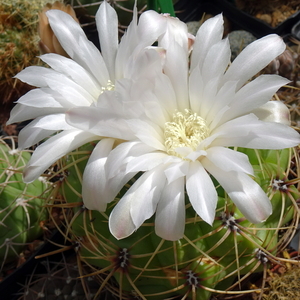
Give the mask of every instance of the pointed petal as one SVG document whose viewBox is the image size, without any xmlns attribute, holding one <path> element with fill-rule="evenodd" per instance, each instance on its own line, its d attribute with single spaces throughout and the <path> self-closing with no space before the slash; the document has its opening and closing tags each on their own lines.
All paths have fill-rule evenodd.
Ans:
<svg viewBox="0 0 300 300">
<path fill-rule="evenodd" d="M 215 165 L 209 163 L 204 165 L 206 165 L 207 169 L 217 180 L 225 190 L 228 194 L 232 201 L 235 203 L 238 208 L 249 221 L 253 223 L 258 223 L 263 221 L 267 219 L 272 212 L 272 207 L 271 203 L 269 199 L 265 193 L 261 188 L 251 177 L 244 173 L 232 171 L 228 172 L 224 171 Z"/>
<path fill-rule="evenodd" d="M 145 220 L 150 218 L 154 214 L 158 202 L 161 196 L 161 193 L 166 181 L 162 167 L 144 173 L 131 187 L 117 204 L 110 216 L 109 221 L 110 231 L 117 239 L 121 239 L 127 237 L 140 227 Z"/>
<path fill-rule="evenodd" d="M 23 82 L 27 83 L 30 85 L 37 87 L 48 87 L 48 85 L 46 79 L 49 75 L 56 74 L 57 74 L 54 70 L 47 68 L 39 66 L 29 66 L 20 72 L 14 77 L 17 78 Z"/>
<path fill-rule="evenodd" d="M 107 201 L 106 197 L 103 197 L 103 192 L 106 187 L 107 180 L 104 167 L 107 157 L 112 149 L 114 143 L 114 139 L 101 139 L 96 146 L 93 151 L 84 170 L 83 177 L 82 192 L 83 202 L 87 209 L 91 210 L 106 211 Z"/>
<path fill-rule="evenodd" d="M 49 20 L 50 25 L 57 38 L 64 49 L 72 59 L 73 59 L 84 68 L 90 71 L 94 75 L 95 79 L 99 82 L 101 86 L 106 86 L 109 79 L 109 75 L 104 61 L 99 51 L 93 43 L 88 40 L 84 32 L 80 26 L 71 16 L 64 12 L 59 10 L 50 10 L 46 13 Z"/>
<path fill-rule="evenodd" d="M 204 80 L 202 77 L 199 66 L 196 66 L 191 72 L 189 78 L 189 94 L 190 104 L 191 110 L 200 114 L 200 109 L 203 97 L 204 85 Z"/>
<path fill-rule="evenodd" d="M 138 141 L 133 141 L 131 142 L 126 142 L 122 143 L 112 150 L 109 156 L 106 164 L 105 167 L 107 171 L 108 177 L 109 179 L 114 177 L 119 173 L 125 168 L 125 173 L 126 171 L 126 166 L 128 162 L 135 158 L 155 150 L 147 145 Z"/>
<path fill-rule="evenodd" d="M 17 103 L 32 107 L 38 107 L 46 109 L 46 108 L 51 107 L 56 108 L 54 107 L 60 108 L 64 107 L 68 108 L 72 106 L 62 105 L 68 103 L 61 103 L 61 96 L 57 101 L 56 97 L 60 95 L 48 88 L 38 88 L 31 90 L 24 95 L 20 98 L 18 99 Z"/>
<path fill-rule="evenodd" d="M 234 97 L 235 97 L 235 93 L 236 87 L 237 82 L 231 81 L 227 81 L 218 91 L 215 97 L 212 105 L 210 109 L 206 118 L 207 124 L 210 128 L 212 130 L 219 124 L 221 119 L 228 109 L 230 108 L 229 105 Z"/>
<path fill-rule="evenodd" d="M 215 215 L 215 211 L 217 203 L 217 193 L 214 185 L 210 177 L 199 161 L 195 161 L 190 164 L 189 172 L 186 177 L 186 188 L 189 199 L 194 209 L 199 216 L 206 222 L 211 225 L 213 223 Z"/>
<path fill-rule="evenodd" d="M 207 140 L 208 141 L 214 139 L 210 146 L 226 146 L 228 147 L 235 146 L 256 149 L 281 149 L 293 147 L 300 143 L 300 135 L 293 129 L 285 125 L 278 123 L 261 121 L 253 114 L 246 115 L 227 122 L 217 128 Z"/>
<path fill-rule="evenodd" d="M 159 166 L 149 171 L 145 172 L 130 189 L 124 196 L 125 197 L 132 198 L 131 213 L 132 219 L 136 227 L 139 228 L 145 220 L 149 219 L 153 215 L 155 211 L 163 189 L 166 183 L 166 178 L 163 172 L 164 170 L 164 166 Z"/>
<path fill-rule="evenodd" d="M 204 76 L 205 83 L 215 78 L 219 78 L 223 76 L 224 73 L 230 62 L 230 58 L 231 54 L 229 41 L 227 38 L 220 41 L 215 44 L 209 49 L 202 67 L 201 69 L 201 73 L 206 75 Z"/>
<path fill-rule="evenodd" d="M 6 124 L 8 125 L 14 123 L 20 122 L 36 118 L 37 117 L 47 114 L 56 113 L 60 113 L 65 111 L 65 109 L 61 109 L 61 110 L 55 108 L 44 110 L 46 109 L 40 108 L 32 108 L 28 109 L 28 106 L 27 106 L 20 104 L 16 104 L 18 105 L 14 106 L 10 114 L 10 118 L 7 122 Z"/>
<path fill-rule="evenodd" d="M 238 80 L 237 90 L 244 85 L 250 78 L 256 74 L 270 63 L 274 59 L 279 55 L 285 50 L 286 46 L 281 37 L 275 34 L 271 34 L 255 41 L 246 47 L 237 57 L 230 66 L 224 76 L 223 82 L 230 80 Z"/>
<path fill-rule="evenodd" d="M 49 53 L 51 54 L 46 54 L 39 57 L 52 68 L 52 69 L 69 77 L 75 82 L 91 94 L 96 100 L 101 92 L 101 87 L 92 75 L 85 69 L 80 65 L 73 60 L 53 53 Z"/>
<path fill-rule="evenodd" d="M 219 15 L 209 19 L 205 22 L 200 27 L 197 33 L 193 47 L 191 59 L 191 71 L 199 64 L 201 70 L 207 53 L 211 47 L 222 39 L 223 33 L 223 17 L 220 13 Z"/>
<path fill-rule="evenodd" d="M 118 18 L 115 10 L 104 0 L 96 14 L 96 23 L 99 36 L 101 51 L 103 57 L 107 67 L 110 77 L 110 79 L 113 83 L 115 80 L 115 62 L 118 46 Z"/>
<path fill-rule="evenodd" d="M 160 14 L 161 18 L 165 18 L 166 22 L 166 29 L 164 33 L 158 38 L 158 46 L 162 47 L 168 51 L 170 47 L 172 47 L 174 41 L 183 49 L 185 53 L 188 53 L 188 47 L 189 37 L 188 33 L 187 26 L 186 24 L 175 17 L 172 17 L 166 14 Z"/>
<path fill-rule="evenodd" d="M 156 212 L 155 221 L 155 230 L 156 234 L 166 240 L 175 241 L 183 237 L 184 233 L 185 223 L 185 214 L 184 191 L 184 178 L 182 177 L 174 181 L 170 184 L 166 185 L 162 193 L 161 198 L 158 204 Z"/>
<path fill-rule="evenodd" d="M 261 75 L 252 81 L 241 88 L 235 95 L 230 104 L 230 109 L 226 111 L 226 114 L 221 118 L 219 122 L 220 124 L 229 120 L 249 113 L 255 109 L 267 103 L 272 97 L 278 89 L 289 82 L 289 80 L 280 76 L 274 75 Z"/>
<path fill-rule="evenodd" d="M 205 151 L 207 151 L 206 159 L 202 163 L 205 169 L 206 167 L 207 166 L 203 163 L 208 161 L 208 160 L 212 163 L 216 165 L 221 169 L 227 172 L 232 171 L 240 172 L 244 172 L 253 175 L 253 169 L 249 161 L 248 156 L 243 153 L 236 151 L 223 147 L 211 147 Z"/>
<path fill-rule="evenodd" d="M 124 70 L 128 67 L 128 61 L 134 61 L 139 52 L 147 46 L 151 46 L 166 29 L 166 19 L 156 12 L 149 10 L 141 14 L 138 25 L 137 24 L 137 11 L 135 6 L 134 11 L 133 19 L 124 35 L 123 36 L 120 43 L 116 58 L 116 79 L 122 78 L 124 74 Z"/>
<path fill-rule="evenodd" d="M 158 13 L 152 10 L 148 10 L 141 14 L 139 21 L 137 29 L 138 38 L 140 39 L 139 43 L 139 47 L 144 47 L 152 45 L 162 34 L 166 32 L 167 28 L 167 20 L 164 16 L 164 15 Z"/>
<path fill-rule="evenodd" d="M 88 209 L 93 209 L 101 211 L 105 210 L 107 204 L 114 200 L 117 195 L 124 186 L 132 177 L 136 175 L 136 172 L 128 172 L 125 167 L 120 167 L 114 175 L 113 177 L 109 178 L 109 173 L 106 167 L 107 162 L 109 157 L 112 156 L 113 146 L 118 142 L 113 139 L 102 139 L 96 146 L 93 151 L 85 168 L 83 176 L 83 191 L 82 189 L 83 200 Z"/>
<path fill-rule="evenodd" d="M 180 111 L 182 111 L 188 107 L 189 107 L 188 94 L 188 51 L 183 49 L 178 43 L 175 42 L 168 48 L 164 68 L 164 73 L 169 77 L 174 89 L 177 100 L 177 106 Z M 180 70 L 180 72 L 177 71 Z"/>
<path fill-rule="evenodd" d="M 168 155 L 164 153 L 158 152 L 150 152 L 152 153 L 147 153 L 134 158 L 129 162 L 128 163 L 126 169 L 127 172 L 132 172 L 147 171 L 152 169 L 159 165 L 163 164 L 164 162 L 168 157 Z"/>
<path fill-rule="evenodd" d="M 33 181 L 39 177 L 45 170 L 63 156 L 86 143 L 97 139 L 95 135 L 80 131 L 75 130 L 71 130 L 62 132 L 52 137 L 42 144 L 36 148 L 29 162 L 24 170 L 24 181 L 28 183 Z"/>
<path fill-rule="evenodd" d="M 87 90 L 86 90 L 80 85 L 75 82 L 69 77 L 63 74 L 51 69 L 40 67 L 28 67 L 16 75 L 16 79 L 17 78 L 29 84 L 34 86 L 47 88 L 48 87 L 55 92 L 60 94 L 65 98 L 67 102 L 72 103 L 76 105 L 91 105 L 89 104 L 95 101 L 95 100 Z"/>
<path fill-rule="evenodd" d="M 45 138 L 50 136 L 54 133 L 61 130 L 71 130 L 76 128 L 72 127 L 65 122 L 65 114 L 53 114 L 40 117 L 39 117 L 34 120 L 20 131 L 18 140 L 20 149 L 24 149 L 36 144 Z"/>
</svg>

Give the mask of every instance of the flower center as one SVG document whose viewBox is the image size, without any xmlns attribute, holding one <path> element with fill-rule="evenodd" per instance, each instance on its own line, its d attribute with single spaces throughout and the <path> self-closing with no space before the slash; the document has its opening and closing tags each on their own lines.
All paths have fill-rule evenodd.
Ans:
<svg viewBox="0 0 300 300">
<path fill-rule="evenodd" d="M 184 113 L 180 112 L 175 112 L 173 115 L 173 121 L 165 123 L 165 129 L 164 133 L 165 137 L 165 144 L 168 154 L 176 156 L 183 158 L 176 151 L 177 148 L 182 147 L 189 147 L 194 151 L 202 140 L 203 140 L 209 136 L 209 129 L 204 119 L 187 109 L 185 109 Z"/>
<path fill-rule="evenodd" d="M 109 91 L 114 90 L 115 86 L 110 79 L 109 81 L 108 79 L 107 85 L 102 87 L 101 90 L 100 95 L 105 91 Z"/>
</svg>

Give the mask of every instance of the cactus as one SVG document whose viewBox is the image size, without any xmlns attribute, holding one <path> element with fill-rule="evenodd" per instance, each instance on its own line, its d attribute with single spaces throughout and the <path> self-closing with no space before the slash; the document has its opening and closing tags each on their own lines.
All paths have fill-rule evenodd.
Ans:
<svg viewBox="0 0 300 300">
<path fill-rule="evenodd" d="M 117 240 L 110 234 L 107 221 L 110 212 L 118 200 L 133 182 L 128 182 L 118 196 L 105 213 L 87 210 L 83 205 L 81 194 L 82 173 L 94 145 L 90 143 L 71 153 L 59 162 L 59 168 L 63 178 L 60 182 L 60 190 L 63 197 L 61 206 L 72 211 L 72 215 L 66 218 L 66 236 L 77 245 L 79 258 L 95 270 L 91 275 L 104 274 L 107 278 L 102 282 L 99 291 L 108 285 L 110 280 L 119 282 L 115 292 L 121 299 L 176 299 L 209 299 L 212 293 L 227 294 L 235 294 L 251 292 L 243 287 L 243 281 L 253 273 L 265 270 L 270 262 L 283 260 L 276 255 L 286 247 L 294 234 L 299 218 L 296 201 L 299 197 L 299 193 L 295 185 L 298 169 L 290 171 L 294 149 L 276 150 L 260 150 L 236 149 L 247 154 L 255 171 L 255 178 L 269 196 L 273 206 L 273 214 L 262 224 L 253 224 L 246 220 L 216 181 L 219 198 L 216 218 L 212 227 L 200 219 L 190 206 L 186 203 L 186 226 L 184 238 L 174 242 L 163 240 L 154 234 L 154 222 L 151 218 L 131 236 L 122 240 Z"/>
<path fill-rule="evenodd" d="M 12 261 L 18 258 L 20 254 L 24 249 L 27 243 L 31 242 L 40 236 L 43 232 L 43 223 L 48 220 L 48 210 L 44 207 L 49 185 L 46 181 L 37 180 L 29 184 L 25 184 L 22 179 L 22 171 L 30 157 L 29 151 L 18 151 L 15 147 L 15 139 L 12 137 L 0 137 L 0 221 L 0 272 L 6 262 Z"/>
<path fill-rule="evenodd" d="M 67 2 L 73 7 L 75 11 L 77 16 L 80 20 L 83 28 L 87 28 L 87 35 L 91 34 L 90 29 L 91 25 L 95 24 L 95 16 L 98 9 L 102 1 L 94 0 L 68 0 Z M 114 7 L 118 14 L 119 24 L 119 28 L 121 35 L 129 24 L 132 19 L 133 10 L 132 9 L 134 5 L 134 0 L 108 0 L 109 3 Z M 137 5 L 138 11 L 142 12 L 146 9 L 147 0 L 138 0 Z"/>
<path fill-rule="evenodd" d="M 39 264 L 28 277 L 23 289 L 19 294 L 18 300 L 52 299 L 93 299 L 97 292 L 100 278 L 99 276 L 89 277 L 81 277 L 82 273 L 84 275 L 88 274 L 89 270 L 86 266 L 77 266 L 76 261 L 76 255 L 68 253 L 66 257 L 63 253 L 59 260 L 54 260 L 50 257 L 47 257 L 40 261 Z M 109 298 L 104 298 L 107 293 L 107 291 L 101 294 L 102 299 L 107 299 Z"/>
<path fill-rule="evenodd" d="M 13 102 L 17 100 L 22 95 L 28 91 L 30 87 L 13 78 L 16 74 L 29 65 L 35 65 L 39 63 L 38 34 L 36 29 L 38 20 L 38 11 L 48 2 L 54 2 L 54 0 L 36 0 L 32 1 L 15 0 L 11 1 L 1 1 L 0 8 L 1 12 L 0 25 L 0 89 L 2 93 L 1 101 L 2 107 L 0 114 L 6 119 Z"/>
<path fill-rule="evenodd" d="M 81 21 L 83 28 L 90 25 L 94 23 L 94 18 L 97 11 L 102 1 L 94 0 L 68 0 L 67 2 L 74 8 L 78 17 Z M 116 11 L 118 15 L 120 33 L 124 33 L 124 31 L 132 20 L 133 9 L 135 0 L 107 0 L 110 4 Z M 147 9 L 147 0 L 137 0 L 137 8 L 140 13 Z M 173 0 L 174 5 L 178 0 Z"/>
</svg>

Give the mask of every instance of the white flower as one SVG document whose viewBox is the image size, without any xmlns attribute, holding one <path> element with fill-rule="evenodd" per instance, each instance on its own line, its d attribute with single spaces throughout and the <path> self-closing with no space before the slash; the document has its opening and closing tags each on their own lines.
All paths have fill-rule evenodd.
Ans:
<svg viewBox="0 0 300 300">
<path fill-rule="evenodd" d="M 157 234 L 166 240 L 177 240 L 183 236 L 185 224 L 185 190 L 191 204 L 198 215 L 210 225 L 214 220 L 218 194 L 210 176 L 216 179 L 243 214 L 253 223 L 261 222 L 271 214 L 272 206 L 267 196 L 258 184 L 252 179 L 253 169 L 246 155 L 228 147 L 242 147 L 258 149 L 279 149 L 296 146 L 300 141 L 298 133 L 284 124 L 260 120 L 255 111 L 261 112 L 278 88 L 289 81 L 277 75 L 262 75 L 247 84 L 247 81 L 276 57 L 285 50 L 285 45 L 278 35 L 269 35 L 249 45 L 233 62 L 229 67 L 230 49 L 228 39 L 222 39 L 223 29 L 223 18 L 219 15 L 205 22 L 198 31 L 194 45 L 189 69 L 187 47 L 178 44 L 175 38 L 169 40 L 164 46 L 166 50 L 164 73 L 148 81 L 131 84 L 131 88 L 123 88 L 128 82 L 119 85 L 114 92 L 105 96 L 111 99 L 111 109 L 100 102 L 96 108 L 76 108 L 69 111 L 66 117 L 69 124 L 98 135 L 110 137 L 101 140 L 93 151 L 84 173 L 83 182 L 83 199 L 87 208 L 105 211 L 107 203 L 111 202 L 126 182 L 139 172 L 143 173 L 115 206 L 109 217 L 109 226 L 112 233 L 118 240 L 130 235 L 142 225 L 144 221 L 155 214 L 155 229 Z M 128 141 L 115 146 L 113 138 L 122 138 Z M 275 121 L 285 119 L 269 116 L 269 120 Z M 102 122 L 106 117 L 107 123 Z"/>
<path fill-rule="evenodd" d="M 27 183 L 39 177 L 47 168 L 61 157 L 78 147 L 90 141 L 99 139 L 100 137 L 77 128 L 66 123 L 65 118 L 66 111 L 71 108 L 84 106 L 89 107 L 94 105 L 103 92 L 113 90 L 117 81 L 122 78 L 136 80 L 144 76 L 153 76 L 152 72 L 161 71 L 162 61 L 157 52 L 148 48 L 158 39 L 163 43 L 168 39 L 170 30 L 177 30 L 187 37 L 187 32 L 183 32 L 178 26 L 182 27 L 179 21 L 173 21 L 179 25 L 174 28 L 168 28 L 168 19 L 153 11 L 148 11 L 142 14 L 137 25 L 137 13 L 135 8 L 133 20 L 119 45 L 118 42 L 118 22 L 116 12 L 105 0 L 97 12 L 96 21 L 101 47 L 101 53 L 93 43 L 89 41 L 79 24 L 69 15 L 59 10 L 51 10 L 47 12 L 51 27 L 62 46 L 70 58 L 54 54 L 41 55 L 41 59 L 52 68 L 47 68 L 35 66 L 28 67 L 15 77 L 38 88 L 31 91 L 19 99 L 17 104 L 12 111 L 8 123 L 18 122 L 31 119 L 35 119 L 21 131 L 19 137 L 19 148 L 27 148 L 58 132 L 36 149 L 24 172 L 24 179 Z"/>
</svg>

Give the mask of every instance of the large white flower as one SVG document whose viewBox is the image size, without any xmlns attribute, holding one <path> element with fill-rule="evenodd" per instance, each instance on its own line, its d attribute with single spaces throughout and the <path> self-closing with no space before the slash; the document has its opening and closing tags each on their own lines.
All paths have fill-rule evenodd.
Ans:
<svg viewBox="0 0 300 300">
<path fill-rule="evenodd" d="M 128 29 L 118 44 L 118 21 L 116 12 L 105 0 L 96 14 L 96 21 L 101 47 L 101 53 L 93 43 L 89 41 L 79 24 L 69 15 L 59 10 L 51 10 L 47 12 L 49 23 L 60 43 L 70 58 L 54 54 L 41 55 L 41 59 L 51 67 L 49 68 L 34 66 L 26 68 L 15 77 L 38 88 L 31 91 L 19 99 L 17 104 L 12 111 L 8 123 L 13 123 L 31 119 L 35 119 L 21 131 L 19 137 L 19 148 L 29 147 L 58 132 L 36 149 L 24 172 L 24 181 L 29 182 L 34 180 L 59 158 L 89 141 L 99 139 L 99 137 L 70 125 L 65 122 L 65 113 L 69 108 L 85 106 L 89 107 L 94 105 L 103 92 L 113 90 L 117 81 L 122 78 L 136 80 L 144 76 L 150 77 L 155 70 L 161 70 L 162 61 L 157 52 L 147 48 L 158 40 L 163 44 L 167 42 L 171 31 L 176 29 L 183 36 L 187 37 L 187 31 L 180 21 L 173 19 L 171 23 L 167 18 L 153 11 L 148 11 L 142 14 L 137 23 L 137 12 L 135 8 L 133 19 Z M 170 23 L 175 27 L 170 29 Z"/>
<path fill-rule="evenodd" d="M 298 133 L 286 125 L 274 122 L 276 117 L 268 116 L 269 123 L 258 118 L 262 107 L 266 110 L 266 106 L 278 88 L 289 81 L 277 75 L 262 75 L 248 83 L 246 82 L 285 49 L 285 45 L 278 35 L 269 35 L 249 45 L 230 65 L 230 47 L 227 39 L 222 39 L 223 29 L 223 18 L 219 15 L 205 22 L 197 33 L 189 67 L 187 47 L 183 47 L 172 38 L 164 46 L 166 50 L 164 73 L 150 80 L 140 81 L 139 84 L 132 83 L 131 88 L 125 87 L 128 82 L 120 82 L 113 93 L 106 93 L 107 103 L 113 103 L 109 109 L 109 104 L 104 107 L 102 101 L 95 109 L 83 108 L 71 109 L 67 114 L 67 123 L 95 134 L 110 137 L 103 139 L 99 142 L 90 158 L 84 173 L 83 184 L 83 199 L 87 208 L 105 211 L 107 203 L 111 202 L 126 182 L 139 172 L 144 172 L 118 202 L 109 217 L 109 226 L 112 233 L 118 239 L 127 237 L 140 227 L 144 221 L 155 214 L 155 228 L 158 235 L 169 240 L 177 240 L 183 236 L 185 224 L 185 191 L 197 214 L 210 225 L 214 220 L 217 201 L 217 193 L 211 175 L 219 182 L 243 214 L 253 223 L 261 222 L 271 214 L 272 207 L 268 197 L 257 183 L 252 179 L 253 169 L 246 155 L 228 148 L 234 146 L 258 149 L 279 149 L 296 146 L 300 141 Z M 113 138 L 123 138 L 129 140 L 116 146 Z M 107 123 L 102 122 L 106 116 Z"/>
</svg>

